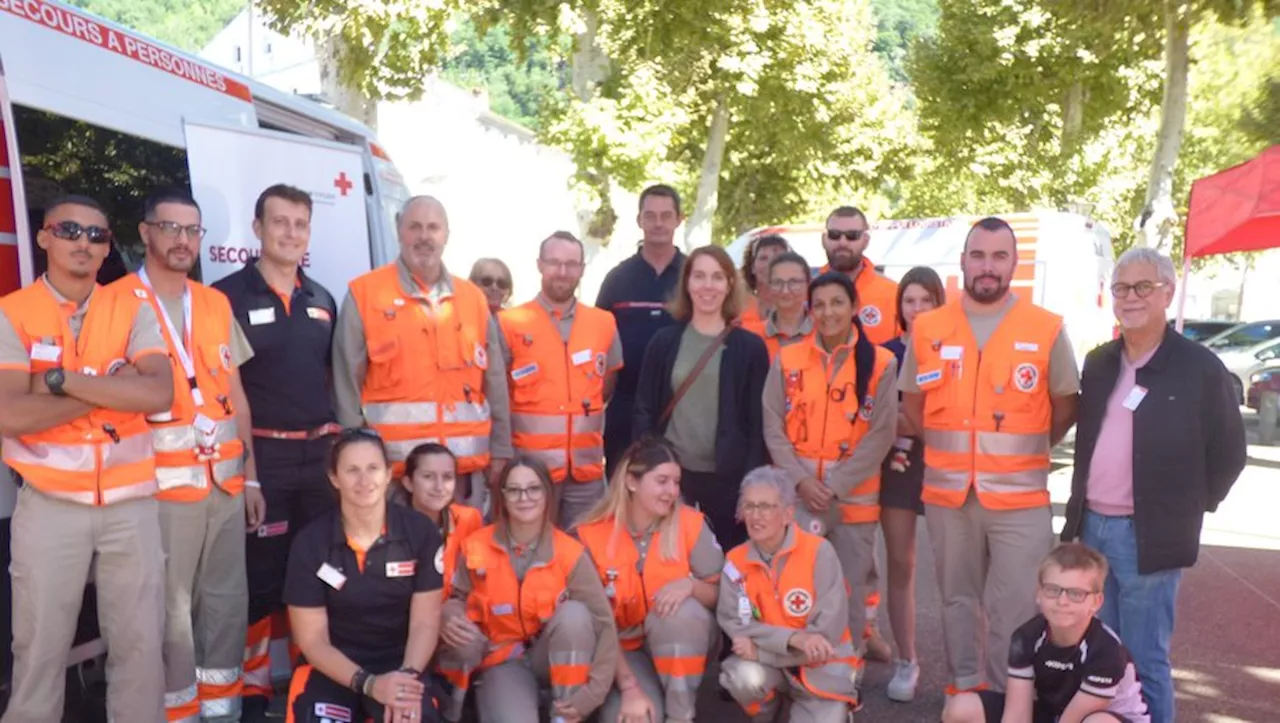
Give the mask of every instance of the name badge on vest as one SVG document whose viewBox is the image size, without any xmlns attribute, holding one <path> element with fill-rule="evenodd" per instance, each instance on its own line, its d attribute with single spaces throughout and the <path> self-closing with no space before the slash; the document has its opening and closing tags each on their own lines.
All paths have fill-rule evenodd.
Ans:
<svg viewBox="0 0 1280 723">
<path fill-rule="evenodd" d="M 1145 398 L 1148 393 L 1147 389 L 1139 385 L 1135 385 L 1126 396 L 1122 402 L 1122 406 L 1131 412 L 1136 410 Z"/>
<path fill-rule="evenodd" d="M 588 349 L 581 350 L 572 354 L 571 359 L 572 365 L 581 365 L 592 361 L 592 350 Z"/>
<path fill-rule="evenodd" d="M 510 604 L 497 604 L 490 607 L 493 615 L 509 615 L 513 614 L 514 610 L 513 606 Z"/>
<path fill-rule="evenodd" d="M 31 347 L 30 358 L 34 361 L 40 361 L 54 363 L 58 363 L 61 358 L 62 348 L 57 346 L 43 343 L 36 343 Z"/>
<path fill-rule="evenodd" d="M 206 461 L 213 458 L 217 451 L 217 444 L 215 440 L 216 426 L 215 422 L 202 413 L 197 413 L 192 425 L 197 433 L 197 458 L 201 461 Z"/>
<path fill-rule="evenodd" d="M 1038 352 L 1039 348 L 1038 343 L 1015 341 L 1015 351 L 1024 352 Z"/>
<path fill-rule="evenodd" d="M 415 575 L 416 565 L 416 561 L 411 561 L 386 562 L 386 577 L 391 578 L 409 577 Z"/>
<path fill-rule="evenodd" d="M 316 574 L 318 578 L 323 581 L 335 590 L 341 590 L 345 583 L 347 578 L 338 570 L 326 562 L 321 565 Z"/>
<path fill-rule="evenodd" d="M 537 373 L 539 368 L 537 362 L 532 362 L 511 372 L 511 378 L 516 381 Z"/>
<path fill-rule="evenodd" d="M 753 613 L 752 606 L 749 599 L 745 596 L 738 596 L 738 615 L 740 624 L 745 625 L 751 623 Z"/>
<path fill-rule="evenodd" d="M 940 348 L 941 360 L 958 360 L 962 358 L 964 348 L 961 346 L 951 345 L 947 345 Z"/>
<path fill-rule="evenodd" d="M 274 323 L 275 319 L 275 310 L 273 306 L 265 308 L 253 309 L 249 311 L 248 318 L 251 326 L 256 326 Z"/>
</svg>

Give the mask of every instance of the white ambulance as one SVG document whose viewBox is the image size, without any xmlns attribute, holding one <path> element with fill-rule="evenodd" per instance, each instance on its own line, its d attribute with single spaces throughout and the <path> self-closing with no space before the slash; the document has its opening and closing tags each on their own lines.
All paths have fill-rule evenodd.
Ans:
<svg viewBox="0 0 1280 723">
<path fill-rule="evenodd" d="M 327 266 L 347 269 L 348 279 L 334 277 L 326 283 L 339 299 L 350 276 L 396 257 L 394 214 L 409 194 L 404 182 L 370 129 L 333 110 L 259 84 L 61 2 L 42 0 L 0 0 L 0 293 L 7 293 L 38 278 L 45 264 L 32 240 L 46 203 L 64 193 L 86 194 L 104 203 L 119 241 L 99 278 L 104 284 L 134 268 L 143 255 L 136 231 L 145 194 L 157 185 L 192 186 L 187 154 L 209 157 L 211 149 L 188 147 L 194 126 L 249 135 L 289 149 L 290 166 L 306 163 L 321 150 L 344 153 L 353 172 L 319 178 L 307 189 L 328 214 L 343 200 L 353 204 L 367 232 L 335 240 L 316 227 L 310 255 L 328 258 Z M 0 595 L 0 711 L 10 670 L 9 524 L 17 487 L 0 466 L 0 566 L 5 570 Z M 257 253 L 256 242 L 247 228 L 214 230 L 206 207 L 206 226 L 210 226 L 201 263 L 210 282 Z M 97 638 L 92 596 L 87 596 L 80 630 L 69 663 L 78 682 L 101 680 L 96 667 L 105 648 Z M 233 206 L 256 196 L 269 182 L 253 188 L 195 188 L 197 199 L 224 198 Z M 98 713 L 77 707 L 82 685 L 72 685 L 65 720 L 93 720 Z M 230 214 L 240 220 L 252 215 L 249 208 Z M 257 169 L 258 178 L 271 178 L 271 169 Z M 227 174 L 222 184 L 232 185 L 236 174 Z"/>
<path fill-rule="evenodd" d="M 1100 223 L 1079 214 L 1060 212 L 997 214 L 1011 225 L 1016 233 L 1019 261 L 1010 287 L 1035 303 L 1062 316 L 1080 363 L 1089 350 L 1113 338 L 1114 318 L 1111 311 L 1109 290 L 1114 264 L 1110 233 Z M 898 280 L 913 266 L 930 266 L 943 278 L 949 296 L 959 293 L 964 281 L 959 264 L 967 231 L 979 216 L 879 221 L 870 224 L 871 238 L 865 255 L 889 278 Z M 760 227 L 741 235 L 726 248 L 733 258 L 740 261 L 750 241 L 762 235 L 779 234 L 816 269 L 828 263 L 822 244 L 823 223 Z"/>
</svg>

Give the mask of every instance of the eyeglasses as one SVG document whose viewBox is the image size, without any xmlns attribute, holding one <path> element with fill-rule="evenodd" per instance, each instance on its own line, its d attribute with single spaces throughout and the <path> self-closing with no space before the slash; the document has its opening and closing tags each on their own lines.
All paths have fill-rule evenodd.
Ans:
<svg viewBox="0 0 1280 723">
<path fill-rule="evenodd" d="M 550 260 L 540 258 L 539 262 L 548 266 L 553 269 L 568 272 L 577 272 L 584 268 L 584 263 L 580 261 L 566 261 Z"/>
<path fill-rule="evenodd" d="M 473 281 L 482 287 L 489 288 L 496 286 L 499 290 L 509 291 L 512 285 L 511 281 L 505 278 L 486 275 L 474 278 Z"/>
<path fill-rule="evenodd" d="M 502 490 L 505 499 L 510 502 L 515 502 L 523 499 L 527 499 L 531 501 L 539 501 L 545 496 L 546 488 L 541 485 L 526 487 L 503 487 Z"/>
<path fill-rule="evenodd" d="M 184 231 L 189 238 L 196 241 L 201 240 L 208 231 L 197 224 L 183 225 L 170 221 L 143 221 L 144 225 L 157 228 L 163 237 L 170 240 L 177 239 Z"/>
<path fill-rule="evenodd" d="M 759 515 L 762 516 L 770 515 L 780 509 L 781 505 L 774 503 L 743 503 L 740 507 L 743 517 Z"/>
<path fill-rule="evenodd" d="M 64 221 L 46 226 L 42 229 L 57 238 L 72 241 L 78 241 L 83 234 L 89 242 L 95 244 L 110 244 L 113 240 L 113 234 L 109 229 L 94 225 L 85 226 L 73 221 Z"/>
<path fill-rule="evenodd" d="M 804 279 L 774 279 L 769 282 L 770 288 L 776 292 L 788 292 L 793 293 L 805 290 L 809 282 Z"/>
<path fill-rule="evenodd" d="M 1070 602 L 1081 603 L 1087 600 L 1089 596 L 1100 592 L 1079 588 L 1067 588 L 1051 583 L 1042 583 L 1040 586 L 1041 593 L 1047 598 L 1051 600 L 1058 600 L 1065 593 Z"/>
<path fill-rule="evenodd" d="M 842 238 L 852 241 L 858 241 L 868 232 L 865 230 L 849 230 L 843 231 L 831 229 L 827 229 L 826 234 L 832 241 L 836 241 Z"/>
<path fill-rule="evenodd" d="M 1111 286 L 1111 291 L 1113 298 L 1122 299 L 1128 296 L 1130 291 L 1135 292 L 1138 298 L 1145 298 L 1158 288 L 1164 288 L 1167 284 L 1163 282 L 1141 281 L 1134 284 L 1116 283 Z"/>
</svg>

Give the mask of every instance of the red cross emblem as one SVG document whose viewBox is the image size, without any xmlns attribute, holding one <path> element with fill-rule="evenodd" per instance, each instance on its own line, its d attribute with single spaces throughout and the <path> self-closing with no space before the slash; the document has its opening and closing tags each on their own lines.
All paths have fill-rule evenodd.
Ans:
<svg viewBox="0 0 1280 723">
<path fill-rule="evenodd" d="M 864 325 L 869 326 L 878 326 L 881 320 L 881 313 L 878 307 L 873 305 L 863 306 L 859 313 L 861 319 Z"/>
<path fill-rule="evenodd" d="M 800 616 L 805 615 L 812 609 L 812 595 L 806 590 L 798 588 L 794 588 L 787 593 L 784 599 L 785 605 L 788 613 L 793 616 Z"/>
<path fill-rule="evenodd" d="M 339 174 L 335 180 L 334 185 L 340 192 L 343 197 L 347 196 L 354 184 L 348 178 L 344 171 Z"/>
<path fill-rule="evenodd" d="M 1014 370 L 1014 384 L 1020 391 L 1029 392 L 1034 390 L 1037 386 L 1039 375 L 1039 371 L 1037 367 L 1030 363 L 1022 363 Z"/>
</svg>

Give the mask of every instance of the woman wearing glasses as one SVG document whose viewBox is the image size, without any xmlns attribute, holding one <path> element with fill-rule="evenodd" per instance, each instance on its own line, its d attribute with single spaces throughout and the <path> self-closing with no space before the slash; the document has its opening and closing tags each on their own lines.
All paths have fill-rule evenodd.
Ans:
<svg viewBox="0 0 1280 723">
<path fill-rule="evenodd" d="M 730 551 L 720 579 L 717 609 L 717 620 L 732 642 L 733 654 L 723 662 L 720 683 L 754 720 L 773 721 L 783 697 L 791 700 L 791 721 L 843 721 L 858 697 L 855 684 L 860 662 L 856 656 L 849 627 L 849 602 L 835 551 L 829 542 L 794 525 L 795 495 L 793 484 L 783 470 L 763 466 L 748 473 L 742 482 L 737 509 L 746 525 L 749 541 Z"/>
<path fill-rule="evenodd" d="M 760 413 L 761 391 L 768 368 L 768 352 L 759 337 L 735 325 L 741 305 L 740 284 L 730 256 L 721 247 L 705 246 L 693 250 L 684 262 L 671 310 L 676 323 L 655 333 L 643 359 L 633 413 L 633 439 L 655 434 L 673 444 L 682 465 L 681 492 L 685 501 L 705 513 L 722 547 L 727 549 L 746 538 L 733 510 L 734 491 L 746 471 L 765 462 Z"/>
<path fill-rule="evenodd" d="M 568 723 L 579 723 L 601 705 L 613 681 L 617 656 L 617 637 L 611 607 L 596 569 L 581 544 L 552 525 L 551 482 L 545 467 L 538 461 L 518 455 L 503 468 L 497 485 L 502 499 L 495 509 L 495 523 L 476 531 L 463 542 L 443 620 L 444 653 L 440 665 L 463 692 L 473 677 L 477 684 L 477 707 L 481 723 L 536 723 L 539 719 L 539 686 L 551 684 L 554 716 Z"/>
<path fill-rule="evenodd" d="M 807 295 L 817 331 L 812 341 L 783 348 L 772 366 L 763 393 L 764 434 L 773 463 L 790 475 L 799 497 L 798 521 L 807 532 L 828 538 L 836 550 L 851 589 L 850 600 L 865 601 L 870 593 L 878 521 L 881 465 L 896 435 L 898 398 L 895 386 L 896 362 L 892 353 L 868 341 L 856 316 L 857 298 L 852 281 L 842 272 L 826 272 L 812 281 Z M 865 621 L 864 605 L 852 605 L 850 627 L 861 632 Z"/>
<path fill-rule="evenodd" d="M 513 284 L 512 275 L 507 265 L 502 260 L 495 258 L 482 258 L 475 261 L 469 276 L 469 280 L 478 285 L 483 292 L 487 301 L 490 314 L 495 315 L 506 306 L 512 295 Z"/>
<path fill-rule="evenodd" d="M 813 321 L 806 307 L 807 290 L 811 275 L 808 262 L 798 254 L 789 251 L 779 255 L 769 264 L 763 281 L 769 288 L 774 307 L 757 326 L 751 327 L 744 322 L 743 327 L 762 337 L 765 342 L 771 362 L 775 359 L 780 348 L 812 339 L 814 331 Z"/>
<path fill-rule="evenodd" d="M 647 438 L 632 445 L 625 454 L 606 496 L 575 529 L 578 539 L 588 548 L 611 603 L 623 654 L 618 660 L 615 684 L 603 706 L 602 723 L 686 722 L 694 720 L 697 692 L 705 669 L 707 654 L 719 630 L 711 611 L 717 599 L 717 584 L 724 557 L 702 514 L 680 502 L 680 467 L 673 448 L 661 439 Z"/>
<path fill-rule="evenodd" d="M 789 251 L 789 245 L 781 235 L 771 234 L 756 238 L 748 244 L 743 256 L 743 260 L 740 272 L 750 297 L 745 305 L 740 320 L 743 327 L 758 333 L 757 329 L 762 327 L 774 304 L 774 297 L 772 289 L 767 283 L 767 275 L 771 261 L 779 255 Z"/>
<path fill-rule="evenodd" d="M 406 507 L 386 502 L 391 476 L 383 441 L 369 430 L 345 430 L 333 443 L 328 462 L 329 480 L 338 492 L 339 506 L 311 522 L 299 532 L 292 545 L 284 589 L 293 637 L 307 662 L 295 671 L 290 688 L 287 721 L 299 723 L 335 719 L 363 720 L 366 715 L 384 723 L 408 723 L 436 719 L 436 707 L 425 670 L 437 645 L 441 600 L 441 575 L 434 564 L 441 546 L 440 535 L 428 519 Z"/>
</svg>

